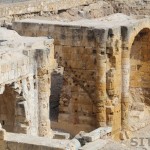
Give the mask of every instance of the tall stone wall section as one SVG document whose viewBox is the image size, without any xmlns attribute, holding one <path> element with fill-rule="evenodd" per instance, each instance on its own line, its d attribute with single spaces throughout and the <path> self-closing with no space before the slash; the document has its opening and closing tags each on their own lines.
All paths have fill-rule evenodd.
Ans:
<svg viewBox="0 0 150 150">
<path fill-rule="evenodd" d="M 31 30 L 33 31 L 33 26 L 28 27 L 29 30 L 26 31 L 22 30 L 22 34 L 30 36 L 31 35 L 39 36 L 42 35 L 48 35 L 55 36 L 55 57 L 59 65 L 64 67 L 64 72 L 63 77 L 64 75 L 63 87 L 61 93 L 58 122 L 66 124 L 66 122 L 73 124 L 80 124 L 83 128 L 88 129 L 94 129 L 97 124 L 95 120 L 96 118 L 96 108 L 94 103 L 94 99 L 96 88 L 96 47 L 94 39 L 91 38 L 95 35 L 92 30 L 84 28 L 85 29 L 75 27 L 71 28 L 63 27 L 59 27 L 59 26 L 55 28 L 54 26 L 44 25 L 42 28 L 41 32 L 39 32 L 40 27 L 37 26 L 35 32 L 29 32 Z"/>
<path fill-rule="evenodd" d="M 20 35 L 33 36 L 50 35 L 54 38 L 55 48 L 55 57 L 59 65 L 64 67 L 64 78 L 60 101 L 58 124 L 60 124 L 60 128 L 64 125 L 66 125 L 65 130 L 72 126 L 71 132 L 75 130 L 75 126 L 80 126 L 82 130 L 88 131 L 98 126 L 113 126 L 114 134 L 119 132 L 121 129 L 121 87 L 120 89 L 121 81 L 121 50 L 120 29 L 113 29 L 107 30 L 84 27 L 44 24 L 40 25 L 35 23 L 25 23 L 19 24 L 15 23 L 14 27 Z"/>
</svg>

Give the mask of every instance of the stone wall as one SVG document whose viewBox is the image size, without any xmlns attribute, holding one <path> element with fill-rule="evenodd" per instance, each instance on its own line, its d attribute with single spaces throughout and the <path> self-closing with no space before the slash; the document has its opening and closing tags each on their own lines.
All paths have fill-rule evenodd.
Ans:
<svg viewBox="0 0 150 150">
<path fill-rule="evenodd" d="M 34 135 L 47 136 L 51 135 L 49 115 L 49 103 L 50 91 L 51 73 L 53 69 L 54 56 L 54 52 L 53 39 L 49 39 L 45 37 L 34 38 L 30 37 L 22 37 L 12 30 L 8 30 L 4 28 L 0 28 L 0 38 L 1 42 L 0 47 L 0 76 L 1 74 L 0 83 L 1 83 L 0 88 L 0 98 L 1 102 L 0 115 L 0 121 L 5 129 L 12 132 L 19 133 L 24 133 Z"/>
<path fill-rule="evenodd" d="M 149 46 L 149 19 L 146 18 L 142 19 L 138 19 L 133 17 L 129 17 L 122 14 L 117 14 L 115 15 L 109 16 L 104 19 L 87 20 L 68 23 L 37 20 L 26 20 L 14 23 L 13 27 L 21 35 L 35 36 L 46 35 L 55 39 L 55 57 L 59 65 L 64 67 L 64 80 L 61 94 L 59 111 L 60 110 L 58 122 L 56 126 L 72 133 L 78 129 L 87 131 L 98 126 L 112 126 L 114 134 L 120 131 L 122 126 L 122 131 L 134 130 L 129 122 L 134 120 L 130 114 L 134 115 L 134 117 L 142 117 L 144 110 L 144 105 L 147 105 L 149 101 L 148 97 L 149 93 L 149 72 L 148 68 L 149 58 L 148 52 Z M 132 95 L 135 99 L 139 97 L 142 103 L 134 102 L 131 97 Z M 146 121 L 140 118 L 137 122 L 144 122 Z M 136 93 L 131 93 L 133 89 Z M 120 23 L 118 23 L 118 18 L 120 19 Z M 149 112 L 145 117 L 149 116 Z M 132 100 L 133 105 L 130 104 Z M 150 122 L 146 122 L 145 125 Z M 127 132 L 126 135 L 128 137 Z"/>
<path fill-rule="evenodd" d="M 91 3 L 98 0 L 82 0 L 78 1 L 74 0 L 70 1 L 71 0 L 61 0 L 53 1 L 45 0 L 47 1 L 42 0 L 44 1 L 34 1 L 18 3 L 9 5 L 10 4 L 5 5 L 1 5 L 0 8 L 0 17 L 9 16 L 13 15 L 26 14 L 35 13 L 43 11 L 46 12 L 46 11 L 53 12 L 57 12 L 58 10 L 62 10 L 77 6 L 84 5 Z"/>
<path fill-rule="evenodd" d="M 29 31 L 32 30 L 33 32 L 33 26 L 28 26 L 28 30 L 22 30 L 22 34 L 30 36 L 30 35 L 34 35 L 38 36 L 43 35 L 50 35 L 54 37 L 55 41 L 55 57 L 57 60 L 59 65 L 65 67 L 64 72 L 63 77 L 64 75 L 63 87 L 61 93 L 58 122 L 63 123 L 69 122 L 74 125 L 79 124 L 85 128 L 94 128 L 96 125 L 96 111 L 94 101 L 94 97 L 96 89 L 95 85 L 96 83 L 96 51 L 95 42 L 92 38 L 94 34 L 92 30 L 84 28 L 75 28 L 77 27 L 72 28 L 57 26 L 58 27 L 50 26 L 45 24 L 42 28 L 41 32 L 39 32 L 41 27 L 36 25 L 36 29 L 34 33 Z M 48 31 L 50 29 L 55 29 L 55 30 Z M 78 40 L 82 37 L 82 41 Z M 83 35 L 85 36 L 83 40 Z"/>
<path fill-rule="evenodd" d="M 1 97 L 0 95 L 1 103 L 1 115 L 0 120 L 3 126 L 7 131 L 34 134 L 38 134 L 37 131 L 38 123 L 37 110 L 35 106 L 38 103 L 33 104 L 34 99 L 37 103 L 37 89 L 33 88 L 36 83 L 36 82 L 34 78 L 35 73 L 34 68 L 35 70 L 35 65 L 33 60 L 32 55 L 28 56 L 19 54 L 16 52 L 13 53 L 13 55 L 10 51 L 1 55 L 1 72 L 0 70 L 1 78 L 1 88 L 0 86 L 1 92 Z M 29 50 L 22 52 L 28 54 Z M 12 59 L 15 55 L 16 59 Z M 30 57 L 30 62 L 28 58 L 28 57 Z M 30 110 L 35 110 L 34 112 Z M 11 59 L 8 57 L 12 57 Z M 9 102 L 10 100 L 11 98 L 11 102 Z M 14 126 L 12 129 L 12 125 Z M 11 126 L 10 128 L 8 127 Z"/>
<path fill-rule="evenodd" d="M 39 36 L 43 35 L 52 36 L 55 40 L 55 57 L 59 65 L 64 67 L 64 71 L 63 78 L 64 76 L 63 86 L 61 92 L 59 111 L 58 125 L 56 126 L 72 133 L 75 134 L 81 130 L 89 131 L 93 129 L 98 126 L 113 126 L 113 129 L 116 133 L 120 131 L 121 121 L 121 90 L 120 86 L 121 82 L 121 50 L 120 29 L 112 30 L 103 30 L 87 27 L 74 26 L 64 25 L 59 25 L 44 23 L 40 24 L 34 23 L 21 23 L 17 22 L 19 23 L 14 23 L 14 29 L 18 31 L 19 34 L 27 36 Z M 105 39 L 102 39 L 104 35 Z"/>
<path fill-rule="evenodd" d="M 10 150 L 30 150 L 49 150 L 64 150 L 68 149 L 75 150 L 76 148 L 75 144 L 70 140 L 66 140 L 52 139 L 42 137 L 38 137 L 29 135 L 21 134 L 15 134 L 6 132 L 5 130 L 1 128 L 0 131 L 0 148 L 1 150 L 5 150 L 9 149 Z"/>
</svg>

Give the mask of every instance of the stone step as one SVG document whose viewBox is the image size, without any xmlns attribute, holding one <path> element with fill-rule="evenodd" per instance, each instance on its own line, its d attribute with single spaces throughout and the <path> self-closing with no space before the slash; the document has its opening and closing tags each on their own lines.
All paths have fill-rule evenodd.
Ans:
<svg viewBox="0 0 150 150">
<path fill-rule="evenodd" d="M 88 142 L 92 142 L 103 137 L 108 134 L 111 133 L 112 129 L 112 127 L 101 127 L 89 133 L 85 133 L 83 136 L 84 140 Z"/>
<path fill-rule="evenodd" d="M 107 143 L 108 141 L 107 140 L 99 139 L 93 142 L 88 143 L 82 147 L 80 148 L 78 149 L 80 150 L 99 150 L 103 148 Z"/>
</svg>

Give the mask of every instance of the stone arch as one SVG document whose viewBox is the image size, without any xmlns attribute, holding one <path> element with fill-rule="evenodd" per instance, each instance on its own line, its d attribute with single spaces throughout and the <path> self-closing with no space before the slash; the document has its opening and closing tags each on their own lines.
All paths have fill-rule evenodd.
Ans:
<svg viewBox="0 0 150 150">
<path fill-rule="evenodd" d="M 150 29 L 146 28 L 144 28 L 137 34 L 132 45 L 130 52 L 130 80 L 129 87 L 130 93 L 132 88 L 133 90 L 137 89 L 141 91 L 136 91 L 136 93 L 143 99 L 139 100 L 145 102 L 150 105 L 150 100 L 148 103 L 148 98 L 150 95 L 150 58 Z M 139 95 L 140 93 L 143 95 Z M 136 97 L 137 99 L 139 98 L 137 97 Z"/>
<path fill-rule="evenodd" d="M 16 95 L 15 91 L 11 90 L 13 89 L 9 87 L 11 86 L 5 86 L 5 90 L 4 90 L 3 94 L 0 95 L 0 121 L 1 123 L 3 128 L 7 130 L 6 131 L 10 132 L 14 132 L 15 124 L 15 99 Z"/>
<path fill-rule="evenodd" d="M 146 29 L 150 29 L 150 21 L 148 20 L 144 21 L 146 22 L 141 22 L 130 29 L 129 30 L 128 37 L 126 38 L 128 42 L 128 44 L 129 50 L 130 50 L 135 39 L 135 38 L 142 30 L 148 28 Z"/>
<path fill-rule="evenodd" d="M 134 88 L 134 90 L 137 89 L 142 89 L 143 92 L 143 88 L 150 88 L 150 84 L 148 80 L 144 81 L 145 79 L 143 78 L 145 75 L 148 76 L 150 75 L 150 71 L 148 71 L 148 66 L 150 57 L 149 53 L 150 45 L 150 38 L 149 40 L 150 34 L 150 23 L 148 22 L 147 22 L 144 24 L 136 26 L 132 32 L 128 30 L 126 34 L 126 37 L 123 42 L 122 61 L 122 127 L 125 128 L 129 127 L 129 111 L 131 111 L 132 102 L 131 89 Z M 142 74 L 144 75 L 142 78 Z M 139 106 L 135 106 L 136 108 Z M 140 92 L 139 90 L 138 94 Z M 144 71 L 145 69 L 145 73 Z"/>
<path fill-rule="evenodd" d="M 0 87 L 2 89 L 0 95 L 0 122 L 3 128 L 8 132 L 18 133 L 22 133 L 26 134 L 27 132 L 27 128 L 29 127 L 29 123 L 27 121 L 27 117 L 25 105 L 26 105 L 26 101 L 23 96 L 21 91 L 22 90 L 18 88 L 16 89 L 14 85 L 16 83 L 11 83 L 13 84 L 7 84 L 3 86 Z"/>
</svg>

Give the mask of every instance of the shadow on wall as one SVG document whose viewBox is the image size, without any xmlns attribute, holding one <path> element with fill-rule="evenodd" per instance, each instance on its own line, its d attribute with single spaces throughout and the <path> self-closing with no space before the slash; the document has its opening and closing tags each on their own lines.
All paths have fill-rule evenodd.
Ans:
<svg viewBox="0 0 150 150">
<path fill-rule="evenodd" d="M 63 83 L 63 75 L 60 70 L 61 70 L 61 68 L 57 68 L 57 70 L 53 71 L 51 75 L 51 89 L 50 104 L 50 120 L 53 121 L 58 121 L 59 107 L 59 103 L 61 91 Z"/>
</svg>

